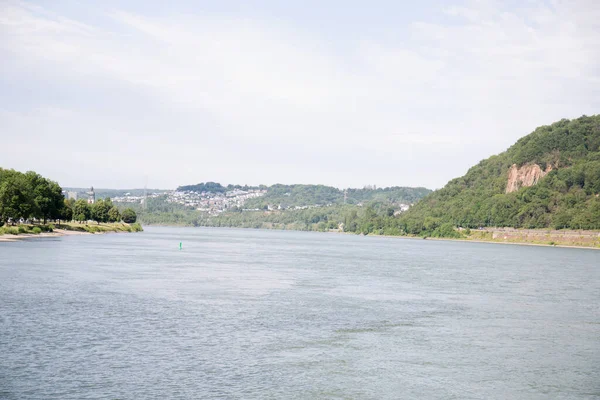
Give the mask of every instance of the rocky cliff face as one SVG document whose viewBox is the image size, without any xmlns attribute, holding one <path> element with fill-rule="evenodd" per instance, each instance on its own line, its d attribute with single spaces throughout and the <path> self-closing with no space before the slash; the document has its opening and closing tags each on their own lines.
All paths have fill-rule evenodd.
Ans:
<svg viewBox="0 0 600 400">
<path fill-rule="evenodd" d="M 517 164 L 513 164 L 509 171 L 506 193 L 516 192 L 520 187 L 527 187 L 535 185 L 539 180 L 549 173 L 552 169 L 551 165 L 548 165 L 545 171 L 537 164 L 528 165 L 524 165 L 518 169 Z"/>
</svg>

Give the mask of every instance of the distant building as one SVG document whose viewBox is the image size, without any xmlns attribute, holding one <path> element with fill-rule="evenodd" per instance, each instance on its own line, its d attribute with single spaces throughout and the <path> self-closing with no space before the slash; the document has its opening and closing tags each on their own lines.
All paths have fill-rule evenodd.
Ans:
<svg viewBox="0 0 600 400">
<path fill-rule="evenodd" d="M 87 194 L 88 194 L 88 204 L 94 204 L 95 202 L 95 194 L 94 189 L 92 186 L 90 190 Z"/>
<path fill-rule="evenodd" d="M 67 193 L 67 199 L 70 200 L 77 200 L 78 198 L 78 193 L 73 191 L 71 191 Z"/>
</svg>

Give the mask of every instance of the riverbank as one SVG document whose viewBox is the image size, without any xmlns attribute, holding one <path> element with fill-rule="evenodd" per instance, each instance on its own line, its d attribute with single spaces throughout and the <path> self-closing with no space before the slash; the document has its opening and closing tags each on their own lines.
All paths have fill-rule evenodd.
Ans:
<svg viewBox="0 0 600 400">
<path fill-rule="evenodd" d="M 480 230 L 474 230 L 464 239 L 471 241 L 478 241 L 498 243 L 536 245 L 600 249 L 600 232 L 596 231 L 582 230 L 563 230 L 541 229 L 490 228 L 484 228 Z"/>
<path fill-rule="evenodd" d="M 480 230 L 473 230 L 467 234 L 464 230 L 461 233 L 463 237 L 454 238 L 444 237 L 426 237 L 406 235 L 402 236 L 384 235 L 370 234 L 369 236 L 381 237 L 414 239 L 415 240 L 422 239 L 441 241 L 452 241 L 482 243 L 507 244 L 530 246 L 561 247 L 568 248 L 576 248 L 600 250 L 600 231 L 570 230 L 528 229 L 502 228 L 484 228 Z M 341 233 L 343 232 L 332 231 L 335 233 Z"/>
<path fill-rule="evenodd" d="M 21 224 L 14 226 L 6 226 L 0 227 L 0 242 L 21 240 L 31 238 L 56 237 L 73 235 L 92 234 L 117 233 L 122 232 L 138 232 L 143 230 L 140 224 L 136 223 L 132 224 L 120 223 L 86 223 L 82 224 L 74 222 L 67 222 L 69 223 L 38 225 Z"/>
<path fill-rule="evenodd" d="M 387 235 L 371 233 L 367 236 L 395 238 L 438 240 L 483 243 L 513 244 L 535 246 L 583 248 L 600 250 L 600 231 L 578 230 L 529 229 L 503 228 L 483 228 L 470 230 L 456 230 L 461 237 L 452 238 L 448 237 L 427 237 L 408 235 Z M 265 224 L 260 227 L 228 227 L 226 228 L 242 229 L 286 230 L 357 235 L 353 232 L 346 232 L 336 229 L 322 231 L 311 229 L 294 229 L 292 224 L 283 227 Z M 164 226 L 183 227 L 176 224 L 151 224 L 151 226 Z M 216 227 L 203 226 L 207 228 L 220 228 Z"/>
</svg>

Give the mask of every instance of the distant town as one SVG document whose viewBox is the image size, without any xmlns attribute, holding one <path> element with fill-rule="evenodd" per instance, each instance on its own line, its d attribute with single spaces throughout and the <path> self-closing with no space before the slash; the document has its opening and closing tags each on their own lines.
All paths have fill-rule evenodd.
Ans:
<svg viewBox="0 0 600 400">
<path fill-rule="evenodd" d="M 190 207 L 196 208 L 196 210 L 213 214 L 217 214 L 228 210 L 234 207 L 243 208 L 244 203 L 249 199 L 260 197 L 265 195 L 268 190 L 260 189 L 250 189 L 248 190 L 235 189 L 223 193 L 207 192 L 185 191 L 177 191 L 169 192 L 167 196 L 167 202 L 181 204 Z"/>
<path fill-rule="evenodd" d="M 63 192 L 66 198 L 71 199 L 85 198 L 89 203 L 93 203 L 96 197 L 103 198 L 110 197 L 113 202 L 124 204 L 138 204 L 142 206 L 151 199 L 159 199 L 167 203 L 179 205 L 212 215 L 216 215 L 229 211 L 256 211 L 299 210 L 317 208 L 342 203 L 346 203 L 347 190 L 339 191 L 341 198 L 327 201 L 320 201 L 309 197 L 303 201 L 292 204 L 287 200 L 294 194 L 285 191 L 278 199 L 269 194 L 268 187 L 264 186 L 258 187 L 241 186 L 229 187 L 218 185 L 217 190 L 201 184 L 182 187 L 175 190 L 139 189 L 133 189 L 128 191 L 111 189 L 78 189 L 74 188 L 68 189 Z M 395 215 L 408 210 L 412 204 L 397 201 L 395 205 Z M 253 202 L 251 207 L 247 207 L 248 200 L 265 196 L 265 200 L 260 208 L 255 208 L 257 203 Z M 375 187 L 364 187 L 368 191 L 376 191 Z M 363 202 L 352 202 L 359 207 L 363 206 Z"/>
</svg>

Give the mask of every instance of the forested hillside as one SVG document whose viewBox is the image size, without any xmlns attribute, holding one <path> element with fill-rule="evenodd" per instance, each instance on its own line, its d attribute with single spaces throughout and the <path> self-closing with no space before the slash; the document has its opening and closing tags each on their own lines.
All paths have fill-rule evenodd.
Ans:
<svg viewBox="0 0 600 400">
<path fill-rule="evenodd" d="M 322 185 L 308 185 L 300 184 L 290 185 L 276 184 L 269 187 L 265 196 L 258 198 L 249 200 L 246 205 L 247 208 L 263 208 L 267 205 L 280 205 L 284 208 L 317 205 L 321 206 L 337 204 L 343 204 L 345 199 L 345 204 L 358 204 L 373 201 L 386 202 L 396 204 L 412 204 L 431 192 L 429 189 L 423 188 L 399 187 L 376 188 L 372 187 L 357 189 L 347 189 L 345 197 L 343 190 L 334 187 Z"/>
<path fill-rule="evenodd" d="M 542 126 L 519 140 L 505 152 L 482 161 L 471 169 L 462 177 L 451 180 L 446 186 L 423 199 L 400 218 L 401 225 L 408 234 L 430 234 L 441 229 L 448 231 L 449 226 L 474 228 L 482 226 L 544 228 L 600 229 L 600 116 L 583 116 L 574 120 L 565 119 L 548 126 Z M 513 174 L 513 185 L 508 185 L 511 169 Z"/>
</svg>

